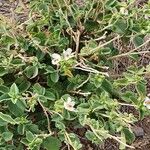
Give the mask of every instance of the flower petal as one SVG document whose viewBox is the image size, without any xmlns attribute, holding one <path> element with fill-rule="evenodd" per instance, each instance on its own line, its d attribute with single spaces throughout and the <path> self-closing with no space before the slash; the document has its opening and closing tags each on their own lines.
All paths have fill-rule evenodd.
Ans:
<svg viewBox="0 0 150 150">
<path fill-rule="evenodd" d="M 72 101 L 71 97 L 68 97 L 67 99 L 67 103 L 70 103 Z"/>
<path fill-rule="evenodd" d="M 120 9 L 120 13 L 124 15 L 128 15 L 128 10 L 126 8 L 122 7 Z"/>
<path fill-rule="evenodd" d="M 75 102 L 73 101 L 72 101 L 71 97 L 68 97 L 66 102 L 64 102 L 64 108 L 67 110 L 71 111 L 75 111 L 74 104 L 75 106 Z"/>
<path fill-rule="evenodd" d="M 53 65 L 56 65 L 60 62 L 55 59 L 53 59 L 52 62 Z"/>
<path fill-rule="evenodd" d="M 72 53 L 72 49 L 70 48 L 69 48 L 65 51 L 67 54 L 71 54 Z"/>
<path fill-rule="evenodd" d="M 150 108 L 150 104 L 147 104 L 146 106 L 149 110 Z"/>
<path fill-rule="evenodd" d="M 63 51 L 63 56 L 65 60 L 67 60 L 73 56 L 72 50 L 73 49 L 69 48 L 65 51 Z"/>
<path fill-rule="evenodd" d="M 61 60 L 61 56 L 59 54 L 55 53 L 54 53 L 50 56 L 54 59 L 58 59 Z"/>
<path fill-rule="evenodd" d="M 150 102 L 150 98 L 148 97 L 147 96 L 144 100 L 145 104 L 147 102 Z"/>
</svg>

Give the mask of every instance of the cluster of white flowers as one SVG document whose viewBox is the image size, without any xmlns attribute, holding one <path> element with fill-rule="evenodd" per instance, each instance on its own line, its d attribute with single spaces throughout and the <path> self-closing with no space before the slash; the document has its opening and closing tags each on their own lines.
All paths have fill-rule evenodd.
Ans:
<svg viewBox="0 0 150 150">
<path fill-rule="evenodd" d="M 128 11 L 125 7 L 121 7 L 120 9 L 120 13 L 123 15 L 128 15 Z"/>
<path fill-rule="evenodd" d="M 150 98 L 148 97 L 146 97 L 143 104 L 145 106 L 149 109 L 150 109 Z"/>
<path fill-rule="evenodd" d="M 62 56 L 57 53 L 53 53 L 51 56 L 52 60 L 52 64 L 54 65 L 58 65 L 61 60 L 67 60 L 73 57 L 74 57 L 74 53 L 72 53 L 72 49 L 70 48 L 69 48 L 65 51 L 64 49 Z"/>
<path fill-rule="evenodd" d="M 76 111 L 74 107 L 75 103 L 76 102 L 72 101 L 71 97 L 68 97 L 66 102 L 64 102 L 64 108 L 69 111 L 74 111 L 75 112 Z"/>
</svg>

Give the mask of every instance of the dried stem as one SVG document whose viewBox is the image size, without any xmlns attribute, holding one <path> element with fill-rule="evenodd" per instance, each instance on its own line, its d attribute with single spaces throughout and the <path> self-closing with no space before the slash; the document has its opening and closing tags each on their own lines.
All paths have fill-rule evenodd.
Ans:
<svg viewBox="0 0 150 150">
<path fill-rule="evenodd" d="M 80 37 L 81 33 L 78 29 L 75 35 L 76 42 L 75 40 L 76 44 L 76 58 L 78 55 L 79 49 Z"/>
<path fill-rule="evenodd" d="M 93 49 L 91 49 L 88 53 L 84 53 L 80 55 L 82 56 L 88 56 L 96 52 L 101 48 L 107 45 L 116 40 L 120 38 L 119 34 L 118 36 L 108 41 L 107 42 L 100 45 Z"/>
<path fill-rule="evenodd" d="M 128 56 L 132 54 L 141 54 L 144 53 L 145 54 L 146 53 L 150 53 L 150 51 L 146 51 L 136 52 L 135 51 L 144 46 L 150 42 L 150 39 L 148 40 L 139 46 L 130 51 L 126 53 L 121 54 L 108 58 L 108 60 L 111 60 L 117 58 Z M 133 53 L 133 52 L 134 52 L 135 53 Z"/>
</svg>

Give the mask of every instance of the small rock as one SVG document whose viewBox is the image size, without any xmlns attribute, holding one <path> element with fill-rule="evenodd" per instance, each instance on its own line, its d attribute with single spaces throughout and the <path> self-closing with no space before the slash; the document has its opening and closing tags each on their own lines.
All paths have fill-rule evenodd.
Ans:
<svg viewBox="0 0 150 150">
<path fill-rule="evenodd" d="M 133 131 L 136 137 L 140 137 L 144 136 L 144 132 L 143 128 L 135 126 L 133 128 L 132 126 L 132 131 Z"/>
</svg>

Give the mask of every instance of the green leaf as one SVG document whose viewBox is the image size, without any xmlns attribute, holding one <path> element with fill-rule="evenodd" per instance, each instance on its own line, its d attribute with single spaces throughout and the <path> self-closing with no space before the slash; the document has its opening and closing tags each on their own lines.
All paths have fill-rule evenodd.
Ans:
<svg viewBox="0 0 150 150">
<path fill-rule="evenodd" d="M 10 88 L 9 95 L 13 97 L 13 96 L 17 96 L 19 94 L 19 90 L 16 84 L 14 83 L 13 83 Z"/>
<path fill-rule="evenodd" d="M 145 115 L 146 114 L 144 109 L 142 108 L 140 108 L 139 113 L 139 118 L 140 120 L 144 119 Z"/>
<path fill-rule="evenodd" d="M 4 83 L 4 81 L 1 77 L 0 79 L 0 85 L 3 85 Z"/>
<path fill-rule="evenodd" d="M 38 83 L 34 84 L 33 88 L 34 92 L 40 95 L 44 95 L 45 93 L 45 88 L 43 87 Z"/>
<path fill-rule="evenodd" d="M 58 72 L 55 72 L 50 75 L 51 80 L 55 83 L 58 82 L 59 78 L 59 76 Z"/>
<path fill-rule="evenodd" d="M 77 109 L 80 114 L 87 114 L 91 111 L 90 106 L 88 103 L 80 103 L 82 104 L 78 105 Z"/>
<path fill-rule="evenodd" d="M 23 59 L 14 59 L 14 61 L 13 59 L 11 63 L 16 66 L 18 67 L 19 66 L 23 66 L 25 63 L 21 60 Z"/>
<path fill-rule="evenodd" d="M 139 37 L 141 36 L 138 36 L 134 37 L 133 41 L 136 47 L 137 47 L 143 44 L 144 42 L 143 38 Z"/>
<path fill-rule="evenodd" d="M 63 103 L 64 105 L 64 100 L 62 99 L 58 99 L 60 100 L 55 101 L 54 108 L 56 112 L 61 112 L 64 108 Z"/>
<path fill-rule="evenodd" d="M 102 83 L 104 79 L 104 76 L 98 75 L 96 75 L 93 80 L 95 87 L 97 88 L 101 87 Z"/>
<path fill-rule="evenodd" d="M 68 135 L 71 141 L 72 145 L 74 148 L 75 149 L 79 150 L 82 149 L 82 144 L 81 144 L 79 139 L 76 134 L 72 133 L 68 134 Z"/>
<path fill-rule="evenodd" d="M 2 136 L 7 143 L 8 141 L 12 140 L 13 134 L 14 133 L 8 132 L 4 132 L 3 131 Z"/>
<path fill-rule="evenodd" d="M 111 7 L 115 4 L 116 0 L 107 0 L 105 4 L 106 9 L 107 8 L 110 8 Z"/>
<path fill-rule="evenodd" d="M 7 94 L 2 94 L 0 97 L 0 102 L 6 101 L 10 100 L 10 96 Z"/>
<path fill-rule="evenodd" d="M 60 121 L 57 121 L 55 124 L 56 128 L 60 130 L 65 130 L 66 129 L 65 124 Z"/>
<path fill-rule="evenodd" d="M 129 103 L 130 102 L 137 104 L 138 102 L 138 98 L 136 94 L 130 91 L 126 91 L 128 92 L 124 92 L 121 96 L 122 100 L 123 100 Z"/>
<path fill-rule="evenodd" d="M 61 116 L 57 114 L 52 114 L 51 117 L 52 119 L 51 120 L 55 122 L 62 121 L 64 118 Z"/>
<path fill-rule="evenodd" d="M 126 143 L 126 140 L 124 132 L 121 132 L 121 142 Z M 124 144 L 120 143 L 119 148 L 120 150 L 124 150 L 126 148 Z"/>
<path fill-rule="evenodd" d="M 49 136 L 51 137 L 46 137 L 48 138 L 44 139 L 43 144 L 42 144 L 45 149 L 50 150 L 59 150 L 61 145 L 61 143 L 59 139 L 55 137 Z"/>
<path fill-rule="evenodd" d="M 106 48 L 102 48 L 100 51 L 100 55 L 107 55 L 111 54 L 111 50 L 112 52 L 111 48 L 107 47 Z"/>
<path fill-rule="evenodd" d="M 119 90 L 118 92 L 115 88 L 114 90 L 114 87 L 110 81 L 106 79 L 104 81 L 103 79 L 102 87 L 105 91 L 111 94 L 116 97 L 119 97 L 120 95 Z"/>
<path fill-rule="evenodd" d="M 138 82 L 136 86 L 136 89 L 138 93 L 141 97 L 145 97 L 146 95 L 146 87 L 145 83 L 141 82 Z"/>
<path fill-rule="evenodd" d="M 102 86 L 101 87 L 106 91 L 110 93 L 114 92 L 113 91 L 113 87 L 110 81 L 106 79 L 104 81 L 103 79 Z"/>
<path fill-rule="evenodd" d="M 28 66 L 24 71 L 27 77 L 31 79 L 36 77 L 38 74 L 38 67 L 36 66 Z"/>
<path fill-rule="evenodd" d="M 63 111 L 63 116 L 65 120 L 71 120 L 69 121 L 74 120 L 77 118 L 77 114 L 73 113 L 75 112 L 70 112 L 66 110 Z"/>
<path fill-rule="evenodd" d="M 34 139 L 34 134 L 32 132 L 28 131 L 26 131 L 26 139 L 30 142 L 32 142 Z"/>
<path fill-rule="evenodd" d="M 0 120 L 0 129 L 3 125 L 4 126 L 6 127 L 8 123 L 1 119 Z"/>
<path fill-rule="evenodd" d="M 11 101 L 15 104 L 17 102 L 19 93 L 19 90 L 16 84 L 14 82 L 10 88 L 10 89 L 9 93 L 8 93 L 11 98 Z"/>
<path fill-rule="evenodd" d="M 92 143 L 99 144 L 103 142 L 103 138 L 101 138 L 101 140 L 95 136 L 95 135 L 92 131 L 88 130 L 85 135 L 86 136 L 88 140 L 92 141 Z M 100 137 L 100 136 L 99 135 L 99 137 Z"/>
<path fill-rule="evenodd" d="M 46 90 L 45 93 L 45 95 L 44 95 L 48 100 L 52 100 L 52 101 L 56 100 L 55 94 L 48 90 Z"/>
<path fill-rule="evenodd" d="M 55 72 L 55 69 L 51 66 L 47 66 L 45 69 L 47 73 L 51 73 Z"/>
<path fill-rule="evenodd" d="M 126 20 L 120 19 L 114 24 L 114 31 L 120 34 L 125 34 L 127 27 L 127 25 Z"/>
<path fill-rule="evenodd" d="M 115 80 L 113 84 L 115 85 L 113 86 L 124 86 L 128 85 L 128 80 L 124 78 L 120 78 L 120 79 Z"/>
<path fill-rule="evenodd" d="M 126 140 L 128 144 L 132 144 L 135 139 L 135 137 L 134 133 L 127 128 L 123 128 L 123 131 L 125 135 Z"/>
<path fill-rule="evenodd" d="M 0 67 L 0 77 L 3 76 L 8 73 L 7 70 L 2 67 Z"/>
<path fill-rule="evenodd" d="M 34 124 L 27 124 L 25 129 L 26 131 L 30 131 L 35 134 L 39 134 L 40 132 L 38 125 Z"/>
<path fill-rule="evenodd" d="M 14 149 L 18 150 L 23 150 L 24 148 L 23 143 L 21 141 L 17 146 L 18 147 Z"/>
<path fill-rule="evenodd" d="M 17 132 L 21 135 L 23 135 L 25 131 L 25 125 L 23 124 L 19 124 L 17 128 Z"/>
<path fill-rule="evenodd" d="M 1 85 L 0 88 L 0 93 L 3 93 L 4 94 L 9 92 L 9 88 L 3 85 Z"/>
<path fill-rule="evenodd" d="M 5 121 L 9 123 L 15 125 L 13 124 L 17 124 L 17 122 L 9 115 L 3 114 L 1 111 L 0 114 L 0 118 Z"/>
<path fill-rule="evenodd" d="M 29 81 L 25 80 L 18 86 L 20 93 L 22 93 L 28 90 L 31 85 L 31 83 Z"/>
<path fill-rule="evenodd" d="M 138 54 L 130 54 L 129 57 L 133 59 L 135 61 L 136 61 L 140 58 Z"/>
<path fill-rule="evenodd" d="M 9 111 L 17 117 L 21 116 L 20 117 L 24 114 L 24 113 L 26 106 L 24 101 L 22 100 L 17 101 L 14 105 L 12 102 L 8 102 L 8 107 Z"/>
</svg>

